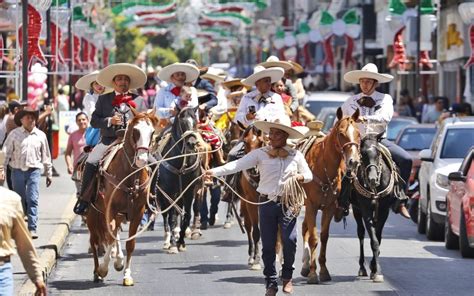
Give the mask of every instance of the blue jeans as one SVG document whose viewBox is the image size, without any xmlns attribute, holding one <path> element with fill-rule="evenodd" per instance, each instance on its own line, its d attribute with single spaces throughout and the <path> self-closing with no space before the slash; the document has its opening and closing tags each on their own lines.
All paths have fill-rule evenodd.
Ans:
<svg viewBox="0 0 474 296">
<path fill-rule="evenodd" d="M 8 296 L 13 295 L 14 287 L 12 264 L 9 262 L 2 265 L 0 265 L 0 295 L 4 295 Z"/>
<path fill-rule="evenodd" d="M 26 171 L 23 171 L 19 169 L 12 169 L 12 176 L 13 190 L 21 196 L 23 208 L 24 213 L 26 213 L 28 217 L 28 230 L 36 230 L 37 226 L 38 214 L 39 184 L 41 174 L 41 170 L 37 168 L 31 168 Z"/>
<path fill-rule="evenodd" d="M 221 191 L 221 190 L 220 186 L 216 186 L 215 188 L 210 188 L 210 193 L 211 197 L 210 202 L 210 209 L 208 209 L 207 200 L 207 196 L 204 197 L 202 203 L 200 211 L 201 219 L 201 223 L 205 222 L 207 223 L 208 222 L 210 217 L 208 215 L 210 212 L 210 216 L 215 215 L 217 214 L 218 210 L 218 205 L 220 201 Z"/>
<path fill-rule="evenodd" d="M 286 218 L 282 210 L 282 206 L 280 202 L 274 202 L 272 201 L 259 206 L 260 224 L 260 229 L 262 244 L 262 258 L 265 266 L 263 272 L 266 278 L 266 287 L 277 287 L 277 273 L 275 265 L 276 256 L 275 247 L 277 239 L 278 225 L 281 227 L 281 237 L 283 245 L 283 252 L 282 279 L 291 280 L 294 268 L 293 266 L 295 258 L 297 238 L 296 218 Z"/>
<path fill-rule="evenodd" d="M 409 153 L 399 146 L 392 142 L 386 139 L 382 139 L 381 143 L 387 147 L 391 154 L 393 160 L 400 169 L 400 175 L 405 182 L 406 183 L 405 190 L 407 190 L 409 178 L 411 173 L 412 165 L 412 158 Z"/>
</svg>

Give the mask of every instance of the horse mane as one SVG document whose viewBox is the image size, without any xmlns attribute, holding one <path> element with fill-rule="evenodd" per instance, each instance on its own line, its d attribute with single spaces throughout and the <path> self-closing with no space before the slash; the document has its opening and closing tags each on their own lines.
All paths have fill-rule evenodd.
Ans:
<svg viewBox="0 0 474 296">
<path fill-rule="evenodd" d="M 242 141 L 250 132 L 251 131 L 252 131 L 256 132 L 259 137 L 261 134 L 261 130 L 257 129 L 253 124 L 249 124 L 245 129 L 239 139 L 240 140 Z"/>
<path fill-rule="evenodd" d="M 150 120 L 153 126 L 155 126 L 158 124 L 159 120 L 157 116 L 153 113 L 144 112 L 140 112 L 140 113 L 135 114 L 133 118 L 130 120 L 129 125 L 129 126 L 133 126 L 137 124 L 137 122 L 145 118 Z"/>
</svg>

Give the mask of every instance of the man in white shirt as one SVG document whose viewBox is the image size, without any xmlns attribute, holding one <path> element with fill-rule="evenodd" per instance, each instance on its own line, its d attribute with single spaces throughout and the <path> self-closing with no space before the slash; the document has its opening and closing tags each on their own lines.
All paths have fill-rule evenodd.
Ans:
<svg viewBox="0 0 474 296">
<path fill-rule="evenodd" d="M 348 98 L 341 108 L 345 116 L 351 116 L 358 108 L 360 111 L 359 121 L 358 126 L 362 139 L 367 131 L 367 122 L 383 123 L 386 127 L 391 120 L 394 112 L 393 105 L 393 100 L 390 95 L 381 93 L 375 90 L 379 83 L 383 83 L 390 82 L 394 77 L 388 74 L 380 74 L 375 64 L 369 63 L 360 70 L 350 71 L 344 75 L 344 79 L 348 82 L 360 85 L 361 93 L 355 95 Z M 381 143 L 388 148 L 394 161 L 400 169 L 400 175 L 407 185 L 410 174 L 412 165 L 411 156 L 402 148 L 390 141 L 384 138 Z M 399 197 L 400 203 L 395 210 L 406 218 L 411 218 L 405 206 L 407 198 L 404 194 Z M 343 188 L 341 192 L 341 200 L 343 204 L 348 202 L 347 195 L 348 195 L 344 189 L 348 188 L 347 184 L 350 180 L 343 178 Z M 403 189 L 406 190 L 406 184 Z"/>
<path fill-rule="evenodd" d="M 282 190 L 286 182 L 291 182 L 295 180 L 300 183 L 310 182 L 313 178 L 312 173 L 302 153 L 286 145 L 287 139 L 296 139 L 304 136 L 291 126 L 290 120 L 286 115 L 269 121 L 258 121 L 254 123 L 256 127 L 269 134 L 270 145 L 250 152 L 242 158 L 219 167 L 206 171 L 205 175 L 207 178 L 227 175 L 252 168 L 257 166 L 260 176 L 257 192 L 260 193 L 260 202 L 259 211 L 262 246 L 262 258 L 264 262 L 264 274 L 266 278 L 266 295 L 275 295 L 278 289 L 277 276 L 275 265 L 275 246 L 279 227 L 281 228 L 284 262 L 282 267 L 283 293 L 293 293 L 292 279 L 293 267 L 296 251 L 297 234 L 296 227 L 297 214 L 289 216 L 284 203 L 282 205 Z"/>
</svg>

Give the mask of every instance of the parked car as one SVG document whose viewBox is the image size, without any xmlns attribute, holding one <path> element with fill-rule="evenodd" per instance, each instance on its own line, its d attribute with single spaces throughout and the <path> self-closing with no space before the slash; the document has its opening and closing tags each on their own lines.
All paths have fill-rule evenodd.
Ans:
<svg viewBox="0 0 474 296">
<path fill-rule="evenodd" d="M 323 122 L 322 132 L 326 133 L 326 135 L 333 126 L 337 118 L 337 108 L 335 107 L 323 107 L 317 117 L 317 119 Z"/>
<path fill-rule="evenodd" d="M 447 205 L 447 211 L 445 227 L 445 245 L 447 249 L 457 249 L 459 248 L 463 257 L 474 258 L 474 147 L 471 147 L 470 151 L 464 159 L 459 170 L 448 175 L 448 179 L 450 182 L 449 190 L 446 197 Z"/>
<path fill-rule="evenodd" d="M 332 107 L 337 108 L 341 106 L 352 94 L 351 93 L 323 91 L 324 92 L 315 92 L 307 94 L 304 99 L 303 104 L 311 113 L 317 117 L 323 107 Z"/>
<path fill-rule="evenodd" d="M 407 117 L 400 116 L 396 117 L 393 117 L 391 121 L 389 123 L 387 127 L 387 140 L 394 141 L 397 137 L 400 131 L 405 127 L 409 125 L 418 124 L 418 122 L 416 118 L 412 117 Z"/>
<path fill-rule="evenodd" d="M 420 196 L 418 211 L 418 233 L 425 233 L 430 240 L 443 239 L 446 210 L 446 195 L 448 191 L 448 174 L 458 169 L 462 162 L 470 147 L 474 145 L 474 117 L 463 117 L 461 118 L 448 118 L 443 121 L 436 134 L 430 148 L 420 151 L 420 158 L 422 162 L 419 170 Z"/>
</svg>

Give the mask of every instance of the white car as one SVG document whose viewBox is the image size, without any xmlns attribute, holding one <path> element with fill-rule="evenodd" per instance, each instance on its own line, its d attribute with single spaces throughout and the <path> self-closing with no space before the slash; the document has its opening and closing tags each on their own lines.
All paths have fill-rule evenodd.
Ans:
<svg viewBox="0 0 474 296">
<path fill-rule="evenodd" d="M 339 107 L 353 94 L 349 93 L 333 91 L 323 91 L 319 92 L 313 92 L 306 95 L 303 101 L 303 106 L 305 106 L 311 113 L 317 117 L 323 107 L 333 107 L 337 109 Z"/>
<path fill-rule="evenodd" d="M 433 139 L 430 149 L 421 150 L 419 155 L 422 162 L 419 172 L 420 196 L 418 211 L 418 233 L 426 233 L 428 239 L 433 240 L 442 240 L 444 236 L 444 226 L 446 211 L 446 195 L 449 189 L 448 174 L 458 170 L 465 156 L 469 150 L 474 144 L 474 117 L 466 117 L 462 118 L 448 118 L 444 120 Z"/>
</svg>

